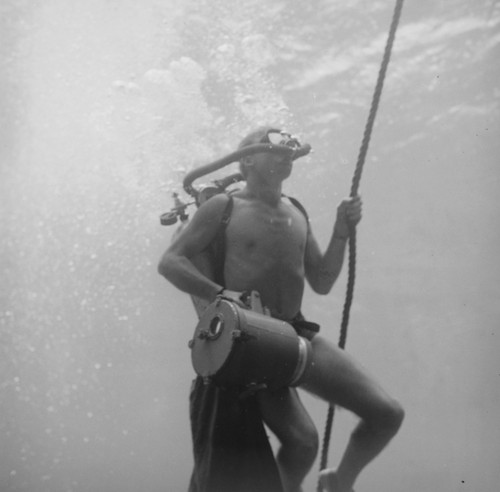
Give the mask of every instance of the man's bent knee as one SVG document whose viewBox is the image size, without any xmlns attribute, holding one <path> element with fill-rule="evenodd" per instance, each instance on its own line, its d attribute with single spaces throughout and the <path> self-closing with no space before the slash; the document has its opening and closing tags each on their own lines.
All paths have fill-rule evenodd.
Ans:
<svg viewBox="0 0 500 492">
<path fill-rule="evenodd" d="M 392 436 L 396 434 L 401 426 L 404 419 L 405 411 L 399 402 L 394 399 L 389 399 L 384 404 L 372 421 L 371 424 L 375 428 L 378 433 L 383 433 Z"/>
</svg>

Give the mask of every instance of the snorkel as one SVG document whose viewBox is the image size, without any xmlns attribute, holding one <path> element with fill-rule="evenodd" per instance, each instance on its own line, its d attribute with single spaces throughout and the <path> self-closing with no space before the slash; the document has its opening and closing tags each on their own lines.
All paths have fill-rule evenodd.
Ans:
<svg viewBox="0 0 500 492">
<path fill-rule="evenodd" d="M 241 173 L 235 173 L 221 179 L 212 181 L 213 185 L 196 187 L 193 184 L 197 179 L 214 172 L 230 164 L 240 161 L 246 157 L 260 153 L 272 153 L 285 155 L 293 161 L 308 154 L 312 147 L 308 144 L 301 144 L 295 136 L 275 128 L 265 128 L 258 130 L 242 141 L 239 148 L 226 156 L 190 171 L 183 180 L 183 189 L 196 201 L 186 204 L 179 200 L 178 194 L 174 194 L 175 206 L 171 211 L 164 214 L 160 218 L 162 225 L 171 225 L 176 223 L 178 216 L 183 221 L 187 220 L 186 207 L 194 203 L 199 206 L 205 201 L 216 194 L 223 193 L 227 187 L 245 179 Z"/>
</svg>

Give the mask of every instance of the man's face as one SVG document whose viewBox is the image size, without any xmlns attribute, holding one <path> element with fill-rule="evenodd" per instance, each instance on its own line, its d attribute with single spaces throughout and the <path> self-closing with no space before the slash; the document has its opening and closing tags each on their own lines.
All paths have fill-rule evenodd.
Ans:
<svg viewBox="0 0 500 492">
<path fill-rule="evenodd" d="M 289 154 L 279 153 L 264 152 L 253 155 L 249 159 L 249 172 L 256 172 L 263 180 L 282 181 L 289 177 L 292 170 L 293 162 Z"/>
</svg>

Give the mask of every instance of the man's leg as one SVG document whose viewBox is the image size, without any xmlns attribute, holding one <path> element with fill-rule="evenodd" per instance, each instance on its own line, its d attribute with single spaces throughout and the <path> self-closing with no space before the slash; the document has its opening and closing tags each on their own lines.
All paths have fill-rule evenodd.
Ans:
<svg viewBox="0 0 500 492">
<path fill-rule="evenodd" d="M 328 484 L 326 490 L 334 492 L 350 492 L 357 477 L 363 468 L 381 452 L 398 430 L 404 417 L 404 412 L 401 406 L 382 389 L 352 357 L 334 344 L 316 335 L 312 341 L 312 360 L 305 372 L 301 387 L 320 397 L 333 405 L 339 405 L 353 412 L 360 417 L 361 421 L 353 432 L 346 450 L 336 471 L 330 470 L 323 474 L 323 483 Z"/>
<path fill-rule="evenodd" d="M 301 492 L 301 484 L 314 463 L 318 448 L 318 435 L 313 422 L 299 398 L 296 388 L 283 388 L 274 392 L 263 391 L 258 393 L 258 398 L 264 422 L 277 437 L 281 445 L 277 456 L 277 460 L 285 492 Z"/>
</svg>

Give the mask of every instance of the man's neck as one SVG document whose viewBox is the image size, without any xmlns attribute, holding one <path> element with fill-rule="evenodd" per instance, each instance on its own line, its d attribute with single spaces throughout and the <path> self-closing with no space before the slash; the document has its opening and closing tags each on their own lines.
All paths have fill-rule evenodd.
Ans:
<svg viewBox="0 0 500 492">
<path fill-rule="evenodd" d="M 248 196 L 254 197 L 260 201 L 272 206 L 276 206 L 281 200 L 282 192 L 282 183 L 275 184 L 265 183 L 260 182 L 258 183 L 251 179 L 247 181 L 246 188 L 245 190 Z"/>
</svg>

